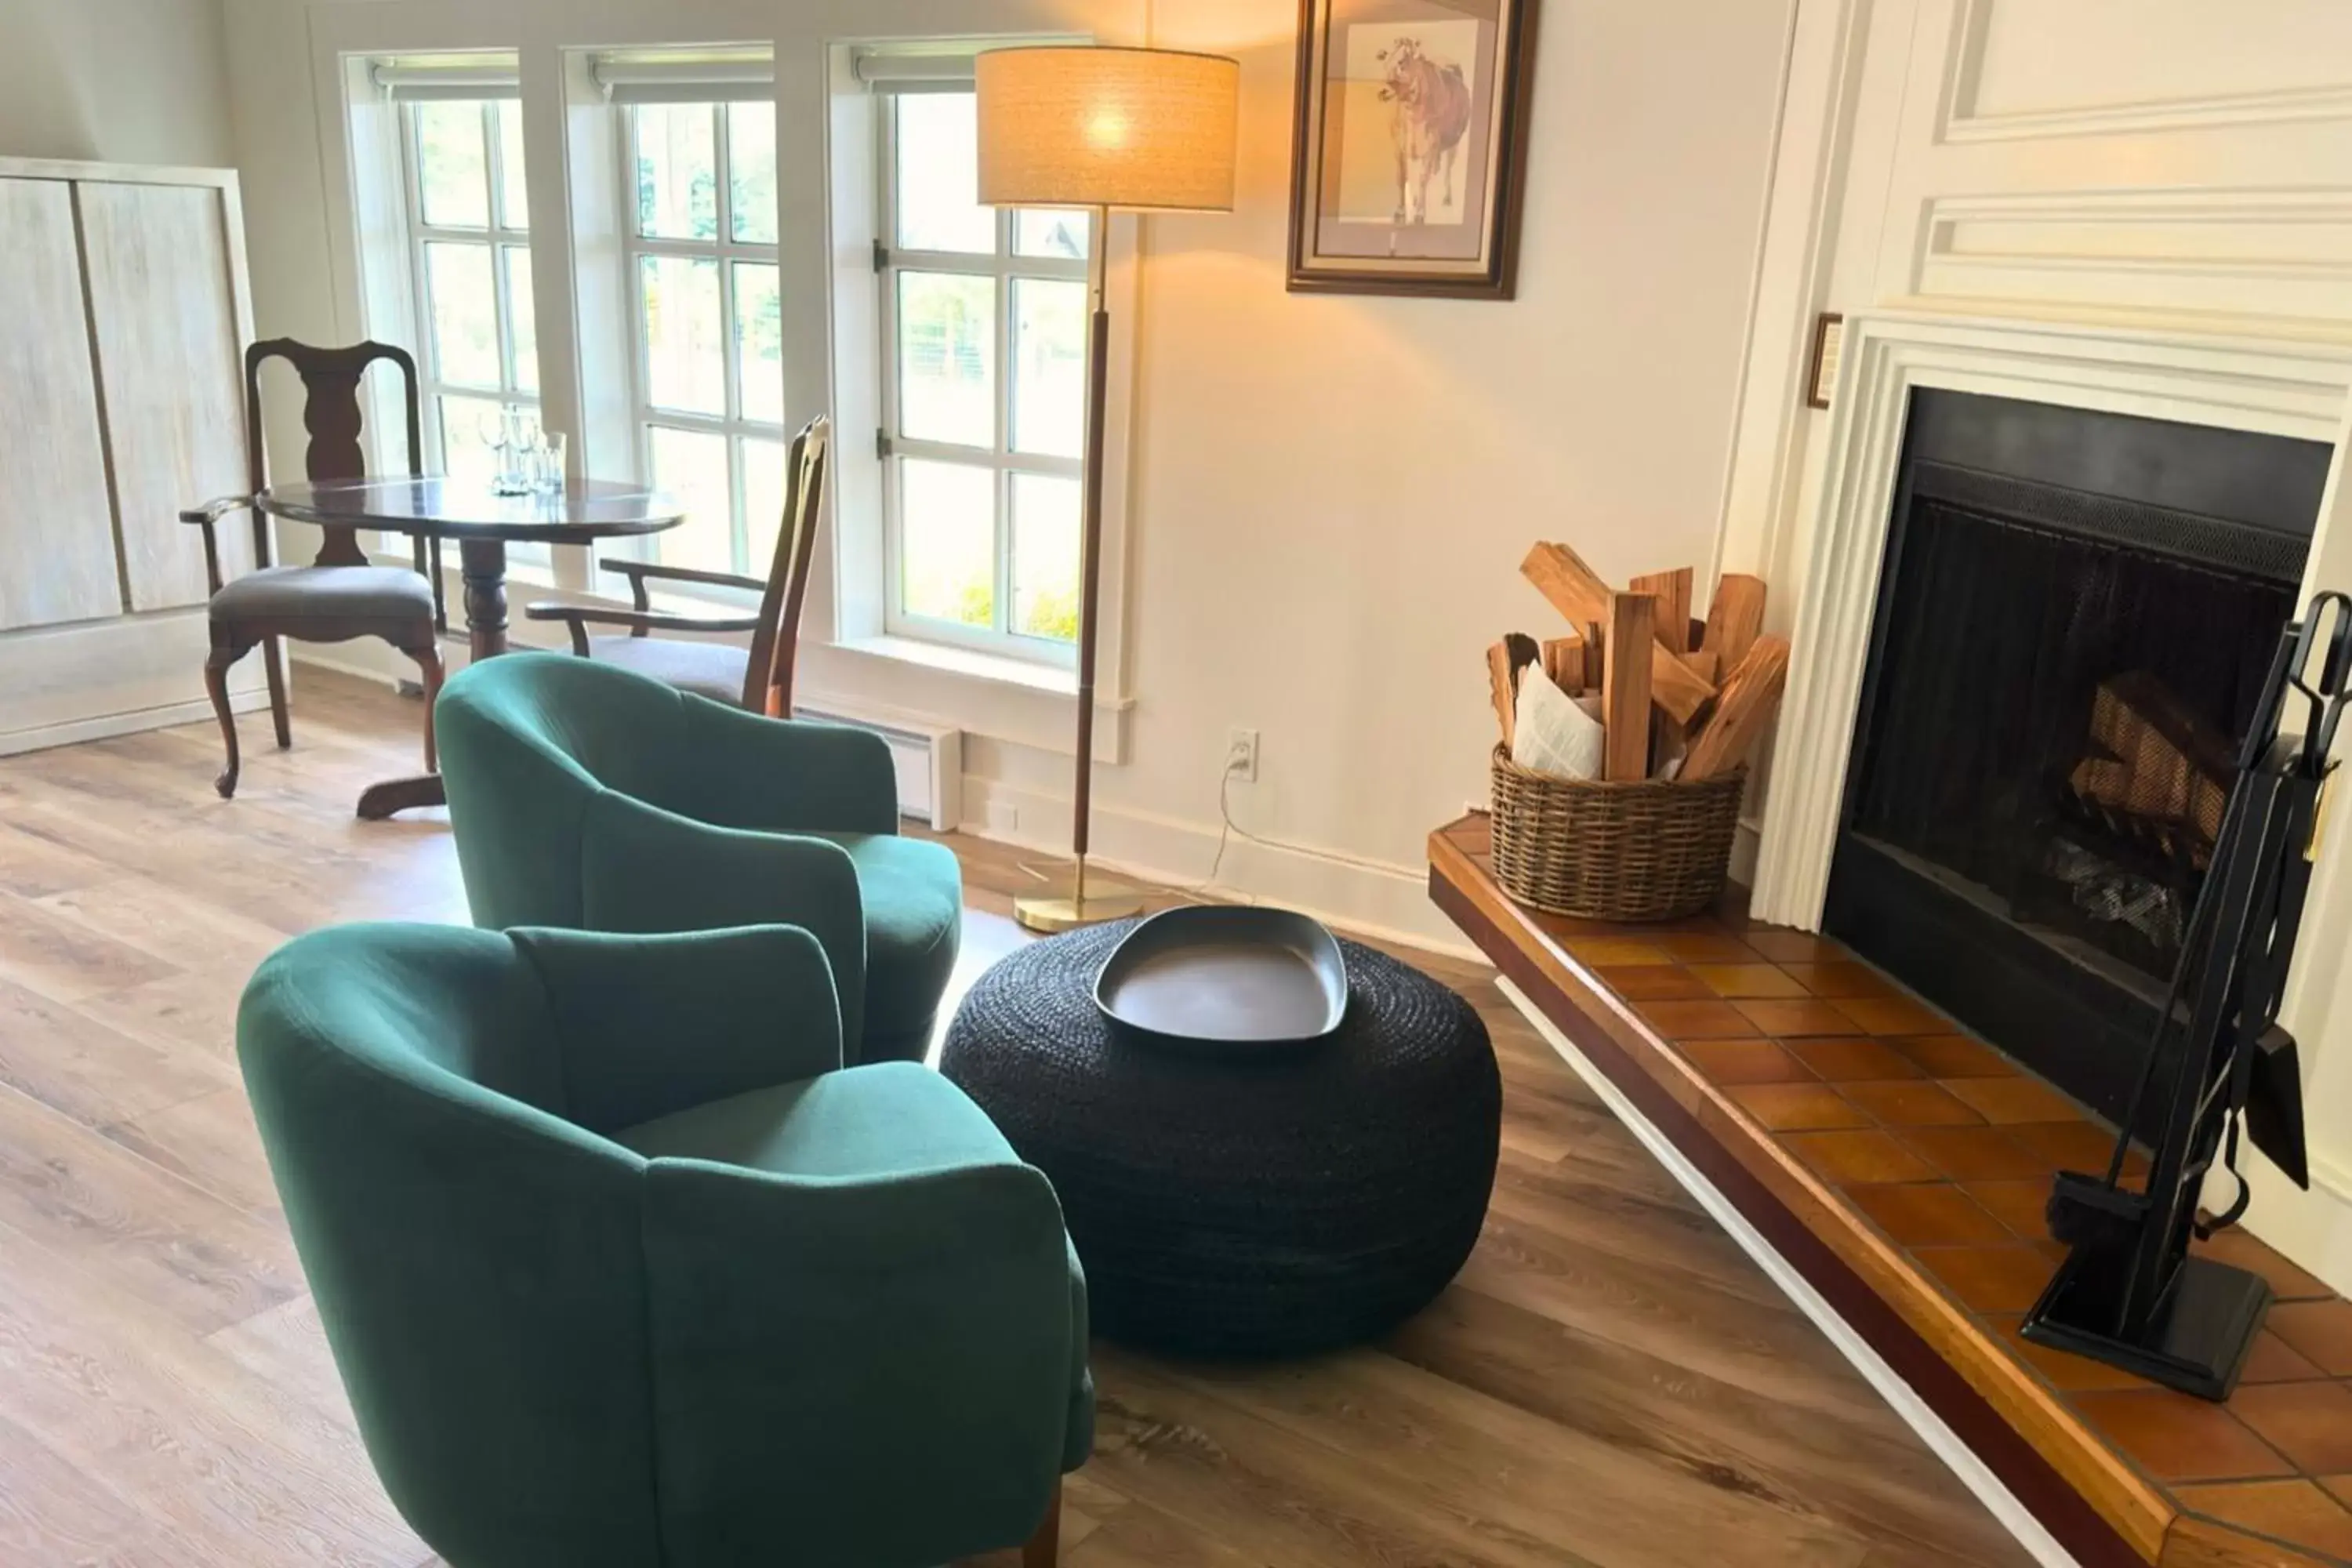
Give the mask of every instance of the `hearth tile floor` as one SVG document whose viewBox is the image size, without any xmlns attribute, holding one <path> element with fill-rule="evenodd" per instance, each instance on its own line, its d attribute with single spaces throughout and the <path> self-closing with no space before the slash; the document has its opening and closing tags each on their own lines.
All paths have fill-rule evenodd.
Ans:
<svg viewBox="0 0 2352 1568">
<path fill-rule="evenodd" d="M 2066 1403 L 2188 1508 L 2308 1549 L 2352 1557 L 2352 1305 L 2247 1233 L 2225 1233 L 2204 1250 L 2269 1277 L 2282 1296 L 2235 1396 L 2220 1407 L 2162 1389 L 2102 1363 L 2024 1343 L 2016 1328 L 2063 1254 L 2044 1226 L 2042 1207 L 2057 1168 L 2100 1168 L 2112 1146 L 2113 1132 L 2060 1093 L 1827 939 L 1756 926 L 1735 915 L 1685 922 L 1644 940 L 1639 927 L 1606 928 L 1565 940 L 1572 955 L 1649 946 L 1662 960 L 1598 968 L 1597 975 L 1761 1128 L 1823 1177 L 1969 1314 L 2002 1336 Z M 2146 1159 L 2134 1150 L 2127 1169 L 2144 1176 Z"/>
<path fill-rule="evenodd" d="M 2234 1397 L 2221 1405 L 2174 1393 L 2095 1362 L 2022 1342 L 2017 1326 L 2064 1253 L 2048 1236 L 2041 1209 L 2057 1169 L 2104 1169 L 2114 1132 L 2070 1100 L 1828 938 L 1761 925 L 1731 910 L 1656 927 L 1536 916 L 1565 950 L 1771 1140 L 1825 1182 L 1984 1330 L 2002 1339 L 2062 1403 L 2189 1511 L 2352 1563 L 2352 1304 L 2245 1231 L 2225 1232 L 2200 1250 L 2266 1277 L 2280 1294 Z M 2126 1168 L 2143 1178 L 2147 1161 L 2135 1149 Z"/>
</svg>

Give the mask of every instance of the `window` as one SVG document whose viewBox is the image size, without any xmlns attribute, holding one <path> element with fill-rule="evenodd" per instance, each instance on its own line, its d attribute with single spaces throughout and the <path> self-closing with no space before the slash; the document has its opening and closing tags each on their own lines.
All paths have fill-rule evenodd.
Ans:
<svg viewBox="0 0 2352 1568">
<path fill-rule="evenodd" d="M 1083 213 L 1034 210 L 999 212 L 976 205 L 975 100 L 969 89 L 880 95 L 881 238 L 877 246 L 883 331 L 885 487 L 889 631 L 1055 660 L 1070 657 L 1077 627 L 1090 219 Z"/>
<path fill-rule="evenodd" d="M 539 405 L 539 376 L 520 104 L 512 98 L 468 99 L 434 97 L 401 103 L 409 219 L 428 466 L 442 473 L 488 480 L 498 466 L 494 451 L 507 410 L 536 421 Z"/>
<path fill-rule="evenodd" d="M 626 260 L 633 307 L 633 360 L 642 464 L 649 482 L 683 499 L 690 512 L 684 526 L 654 537 L 650 546 L 667 564 L 765 576 L 772 555 L 784 500 L 786 447 L 774 109 L 771 100 L 638 102 L 624 110 L 625 208 L 630 215 Z"/>
</svg>

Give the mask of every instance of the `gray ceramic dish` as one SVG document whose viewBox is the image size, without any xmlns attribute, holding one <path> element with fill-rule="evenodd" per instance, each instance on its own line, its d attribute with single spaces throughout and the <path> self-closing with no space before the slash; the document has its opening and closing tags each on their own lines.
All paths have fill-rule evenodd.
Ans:
<svg viewBox="0 0 2352 1568">
<path fill-rule="evenodd" d="M 1296 911 L 1234 906 L 1195 906 L 1171 909 L 1139 922 L 1113 950 L 1097 977 L 1095 1002 L 1115 1034 L 1144 1043 L 1203 1053 L 1240 1056 L 1310 1046 L 1337 1031 L 1347 1011 L 1349 989 L 1344 960 L 1334 936 L 1320 923 Z"/>
</svg>

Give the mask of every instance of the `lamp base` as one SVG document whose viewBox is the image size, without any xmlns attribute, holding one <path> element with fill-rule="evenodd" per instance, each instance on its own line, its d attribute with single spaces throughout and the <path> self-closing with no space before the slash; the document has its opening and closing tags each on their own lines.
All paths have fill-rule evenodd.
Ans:
<svg viewBox="0 0 2352 1568">
<path fill-rule="evenodd" d="M 1025 929 L 1045 934 L 1055 934 L 1098 923 L 1134 917 L 1143 912 L 1144 900 L 1137 888 L 1087 873 L 1082 862 L 1071 868 L 1052 872 L 1035 872 L 1047 885 L 1037 893 L 1015 898 L 1013 913 L 1017 923 Z"/>
</svg>

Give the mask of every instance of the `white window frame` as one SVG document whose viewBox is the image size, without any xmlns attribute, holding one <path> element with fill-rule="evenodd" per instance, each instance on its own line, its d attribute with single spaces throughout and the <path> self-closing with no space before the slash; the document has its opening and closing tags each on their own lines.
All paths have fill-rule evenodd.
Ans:
<svg viewBox="0 0 2352 1568">
<path fill-rule="evenodd" d="M 1016 451 L 1011 445 L 1015 345 L 1014 281 L 1028 279 L 1087 284 L 1087 260 L 1014 255 L 1015 212 L 1003 208 L 994 213 L 996 243 L 992 253 L 901 249 L 896 244 L 897 105 L 904 91 L 874 93 L 877 187 L 876 258 L 879 408 L 877 450 L 882 471 L 883 539 L 883 626 L 887 635 L 967 647 L 1054 666 L 1075 666 L 1076 645 L 1013 630 L 1013 477 L 1017 471 L 1083 480 L 1083 459 Z M 986 448 L 908 437 L 900 428 L 898 310 L 899 277 L 908 271 L 992 278 L 995 281 L 994 443 Z M 903 605 L 904 522 L 900 464 L 907 458 L 933 459 L 994 471 L 994 626 L 987 628 L 909 613 Z M 950 81 L 923 87 L 927 92 L 971 92 L 967 86 Z M 1106 243 L 1089 217 L 1088 246 Z"/>
<path fill-rule="evenodd" d="M 764 579 L 772 563 L 748 558 L 751 525 L 746 509 L 744 443 L 748 438 L 789 447 L 787 426 L 749 418 L 742 414 L 742 353 L 735 325 L 735 265 L 745 261 L 776 268 L 782 284 L 782 245 L 735 239 L 731 161 L 731 110 L 735 102 L 768 104 L 770 100 L 715 95 L 709 99 L 683 96 L 616 104 L 624 268 L 630 315 L 627 326 L 633 426 L 640 474 L 656 483 L 652 437 L 656 427 L 721 437 L 728 456 L 731 571 Z M 650 257 L 714 261 L 719 276 L 724 413 L 713 416 L 656 405 L 651 395 L 643 260 Z M 698 107 L 713 114 L 715 199 L 718 211 L 717 233 L 712 240 L 648 237 L 640 233 L 636 159 L 638 113 L 657 102 L 664 107 Z M 646 541 L 646 554 L 659 559 L 661 535 Z"/>
<path fill-rule="evenodd" d="M 428 461 L 438 472 L 447 472 L 447 436 L 441 418 L 441 399 L 447 396 L 501 404 L 541 417 L 541 393 L 520 387 L 508 250 L 520 248 L 526 268 L 532 265 L 530 230 L 506 226 L 502 205 L 505 150 L 498 124 L 501 107 L 520 114 L 520 101 L 513 94 L 484 89 L 478 97 L 486 152 L 485 172 L 488 227 L 481 229 L 434 226 L 425 222 L 417 115 L 426 102 L 456 95 L 406 99 L 397 103 L 402 174 L 419 381 L 421 435 Z M 435 242 L 488 247 L 492 272 L 500 385 L 491 388 L 448 381 L 438 363 L 426 247 Z M 546 547 L 538 545 L 524 552 L 543 558 Z M 543 368 L 534 364 L 535 380 L 544 385 Z"/>
</svg>

